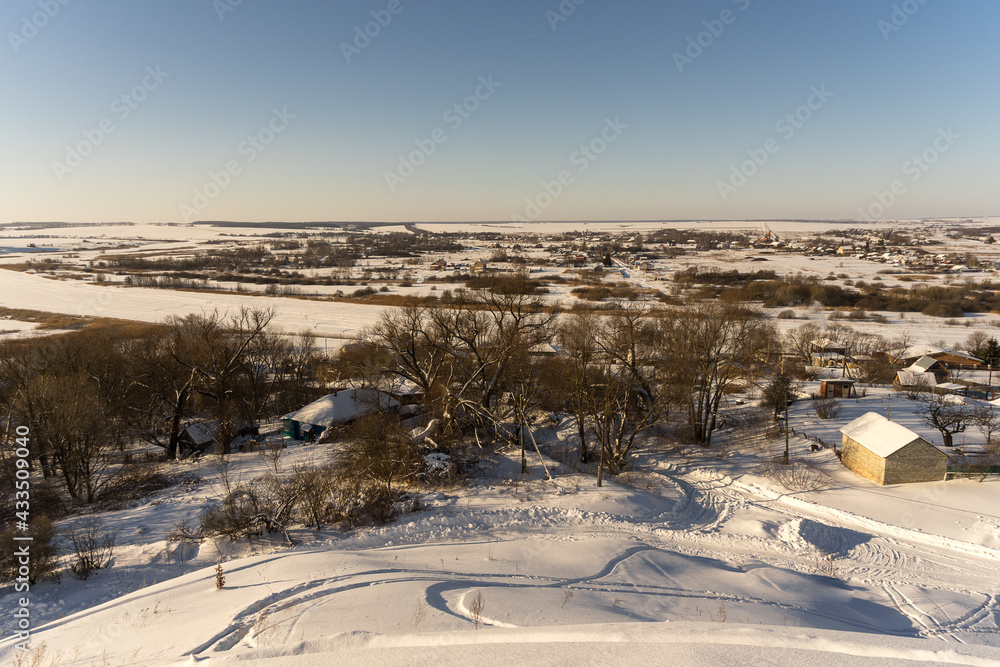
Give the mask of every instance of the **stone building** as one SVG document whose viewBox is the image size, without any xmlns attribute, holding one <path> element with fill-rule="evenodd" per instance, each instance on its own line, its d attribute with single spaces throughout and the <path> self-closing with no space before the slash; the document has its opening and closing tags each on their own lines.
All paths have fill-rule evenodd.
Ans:
<svg viewBox="0 0 1000 667">
<path fill-rule="evenodd" d="M 945 453 L 910 430 L 877 413 L 870 412 L 847 424 L 839 431 L 843 434 L 842 447 L 842 461 L 845 466 L 857 474 L 881 485 L 945 480 L 948 459 Z"/>
</svg>

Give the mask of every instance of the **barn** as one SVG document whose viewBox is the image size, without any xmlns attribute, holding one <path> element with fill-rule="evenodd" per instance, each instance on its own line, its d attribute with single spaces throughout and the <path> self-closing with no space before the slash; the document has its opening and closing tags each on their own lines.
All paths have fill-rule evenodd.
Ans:
<svg viewBox="0 0 1000 667">
<path fill-rule="evenodd" d="M 398 407 L 399 402 L 384 392 L 368 388 L 344 390 L 327 395 L 294 412 L 282 416 L 284 436 L 298 440 L 315 440 L 331 425 L 347 423 L 366 415 Z"/>
<path fill-rule="evenodd" d="M 945 453 L 905 427 L 877 413 L 870 412 L 849 423 L 840 430 L 843 436 L 842 445 L 842 461 L 844 465 L 858 475 L 882 485 L 919 482 L 940 481 L 945 479 L 948 458 Z"/>
</svg>

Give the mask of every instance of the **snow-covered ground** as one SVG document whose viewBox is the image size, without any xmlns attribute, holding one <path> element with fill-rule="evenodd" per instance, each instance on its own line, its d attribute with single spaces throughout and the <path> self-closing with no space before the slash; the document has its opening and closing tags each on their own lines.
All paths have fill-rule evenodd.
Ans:
<svg viewBox="0 0 1000 667">
<path fill-rule="evenodd" d="M 953 663 L 979 665 L 1000 664 L 1000 514 L 1000 480 L 942 482 L 880 488 L 841 468 L 830 450 L 809 451 L 810 439 L 792 438 L 792 457 L 810 461 L 820 473 L 824 489 L 794 493 L 759 473 L 760 455 L 720 443 L 710 450 L 679 452 L 655 445 L 641 451 L 639 472 L 597 488 L 594 477 L 547 458 L 555 479 L 545 482 L 535 459 L 530 475 L 520 476 L 516 456 L 499 456 L 467 488 L 421 489 L 421 509 L 382 527 L 353 531 L 298 531 L 300 546 L 168 543 L 165 537 L 177 520 L 196 518 L 220 496 L 220 470 L 212 459 L 172 465 L 191 480 L 105 518 L 123 531 L 113 566 L 82 583 L 67 573 L 61 583 L 42 583 L 32 590 L 32 645 L 58 665 L 122 664 L 137 665 L 226 664 L 293 665 L 467 664 L 473 661 L 531 664 L 796 664 L 805 659 L 825 665 Z M 270 464 L 258 454 L 234 454 L 228 474 L 245 481 L 263 473 Z M 575 445 L 571 420 L 541 432 L 549 454 Z M 289 448 L 279 466 L 324 458 L 323 444 Z M 870 406 L 849 401 L 831 429 Z M 217 591 L 213 566 L 221 557 L 227 584 Z M 0 642 L 0 657 L 12 659 L 13 640 Z M 809 420 L 801 405 L 792 412 L 792 425 Z M 0 626 L 9 638 L 13 619 L 5 615 Z M 473 611 L 477 597 L 482 603 L 479 629 Z M 13 594 L 5 595 L 0 606 L 13 610 Z"/>
<path fill-rule="evenodd" d="M 82 583 L 69 574 L 31 589 L 33 665 L 328 664 L 360 665 L 505 663 L 538 664 L 800 664 L 806 660 L 825 665 L 950 663 L 1000 665 L 1000 479 L 962 480 L 881 488 L 845 470 L 830 450 L 809 451 L 814 438 L 838 443 L 840 426 L 870 410 L 883 412 L 937 444 L 941 435 L 921 424 L 910 401 L 889 390 L 872 389 L 864 399 L 843 401 L 839 417 L 820 421 L 807 400 L 790 408 L 792 456 L 813 465 L 819 489 L 791 491 L 760 472 L 761 454 L 719 444 L 706 452 L 652 446 L 641 452 L 639 472 L 596 489 L 594 477 L 548 459 L 556 479 L 541 480 L 539 465 L 525 478 L 511 458 L 501 457 L 467 488 L 421 489 L 421 509 L 386 526 L 361 531 L 296 531 L 300 546 L 170 543 L 166 537 L 179 520 L 197 520 L 223 492 L 219 470 L 211 458 L 167 466 L 189 481 L 104 518 L 122 531 L 113 566 Z M 345 341 L 376 319 L 382 307 L 287 298 L 101 286 L 0 269 L 0 306 L 146 321 L 250 305 L 277 306 L 279 327 Z M 6 244 L 53 243 L 96 258 L 88 244 L 144 243 L 143 251 L 179 253 L 225 234 L 247 239 L 271 230 L 151 226 L 55 229 L 50 240 L 11 232 Z M 764 263 L 726 251 L 679 258 L 676 271 L 690 265 L 827 274 L 871 281 L 885 265 L 850 259 L 773 255 Z M 916 342 L 958 344 L 975 330 L 995 331 L 995 315 L 969 316 L 959 325 L 917 314 L 882 313 L 886 322 L 844 322 L 892 338 L 908 332 Z M 256 454 L 235 454 L 231 473 L 248 480 L 265 473 L 268 463 Z M 566 422 L 542 434 L 549 454 L 573 447 L 573 428 Z M 0 614 L 0 659 L 14 660 L 14 617 Z M 772 222 L 772 230 L 789 234 L 858 224 Z M 281 466 L 326 457 L 321 445 L 288 449 Z M 810 320 L 824 327 L 830 313 L 798 308 L 797 319 L 776 320 L 783 330 Z M 390 287 L 400 294 L 429 294 L 426 266 L 413 269 L 414 287 Z M 596 230 L 649 231 L 650 223 L 590 223 Z M 26 336 L 33 323 L 2 320 L 0 334 Z M 577 300 L 567 285 L 556 285 L 547 297 L 568 307 Z M 629 282 L 667 291 L 669 284 L 630 270 Z M 974 450 L 982 440 L 973 429 L 956 436 L 957 447 Z M 699 229 L 753 228 L 757 223 L 691 223 Z M 560 222 L 524 226 L 524 233 L 558 233 Z M 214 565 L 222 559 L 227 586 L 216 591 Z M 484 248 L 456 252 L 453 259 L 469 260 L 490 253 Z M 480 594 L 482 628 L 476 628 L 471 607 Z M 513 231 L 509 225 L 484 225 L 462 231 Z M 13 611 L 17 598 L 5 590 L 0 608 Z M 4 256 L 5 263 L 36 259 L 35 253 Z M 565 270 L 547 267 L 537 278 Z"/>
</svg>

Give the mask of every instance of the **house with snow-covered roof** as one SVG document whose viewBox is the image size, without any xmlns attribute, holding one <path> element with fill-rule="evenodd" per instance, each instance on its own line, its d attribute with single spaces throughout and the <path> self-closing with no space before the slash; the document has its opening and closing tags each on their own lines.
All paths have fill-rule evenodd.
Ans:
<svg viewBox="0 0 1000 667">
<path fill-rule="evenodd" d="M 344 390 L 327 395 L 294 412 L 282 416 L 284 436 L 298 440 L 314 440 L 332 425 L 348 423 L 366 415 L 399 407 L 399 402 L 387 393 L 370 388 Z"/>
<path fill-rule="evenodd" d="M 898 363 L 907 363 L 912 364 L 926 355 L 947 366 L 976 367 L 982 365 L 982 360 L 970 354 L 958 351 L 930 345 L 913 345 L 902 352 L 893 360 Z"/>
<path fill-rule="evenodd" d="M 945 453 L 909 429 L 875 412 L 870 412 L 841 427 L 842 439 L 841 459 L 844 466 L 860 476 L 882 485 L 945 480 L 948 458 Z"/>
</svg>

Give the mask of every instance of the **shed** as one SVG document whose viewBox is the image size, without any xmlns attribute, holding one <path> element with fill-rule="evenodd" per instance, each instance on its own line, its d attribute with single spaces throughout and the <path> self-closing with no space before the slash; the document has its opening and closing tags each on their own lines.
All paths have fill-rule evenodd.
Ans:
<svg viewBox="0 0 1000 667">
<path fill-rule="evenodd" d="M 965 385 L 954 383 L 939 383 L 933 389 L 934 393 L 942 395 L 954 395 L 967 396 L 968 394 L 969 387 Z"/>
<path fill-rule="evenodd" d="M 399 402 L 384 392 L 369 388 L 343 390 L 327 395 L 294 412 L 282 416 L 283 427 L 283 435 L 298 440 L 314 439 L 319 437 L 330 425 L 348 423 L 363 416 L 399 406 Z"/>
<path fill-rule="evenodd" d="M 209 422 L 196 422 L 190 423 L 179 432 L 178 437 L 178 444 L 182 451 L 194 452 L 207 450 L 214 442 L 214 438 L 219 425 L 217 419 Z"/>
<path fill-rule="evenodd" d="M 948 458 L 945 453 L 909 429 L 877 413 L 869 412 L 844 426 L 840 431 L 843 435 L 841 460 L 846 467 L 858 475 L 882 485 L 919 482 L 938 481 L 945 479 Z"/>
<path fill-rule="evenodd" d="M 829 379 L 820 381 L 820 398 L 851 398 L 853 394 L 854 381 L 847 379 Z"/>
</svg>

